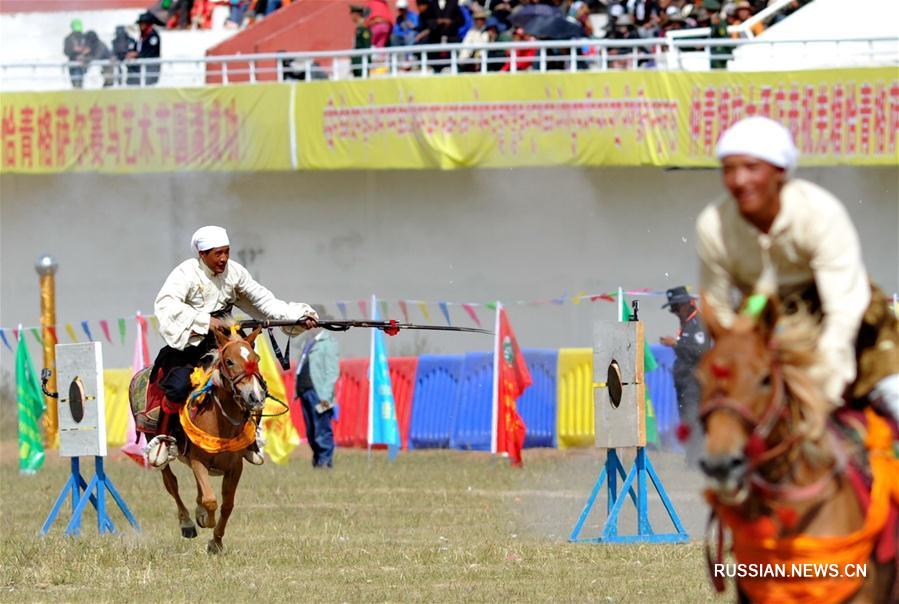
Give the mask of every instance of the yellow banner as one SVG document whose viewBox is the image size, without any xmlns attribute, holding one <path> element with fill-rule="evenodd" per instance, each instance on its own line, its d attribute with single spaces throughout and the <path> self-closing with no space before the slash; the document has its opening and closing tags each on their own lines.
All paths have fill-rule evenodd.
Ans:
<svg viewBox="0 0 899 604">
<path fill-rule="evenodd" d="M 291 164 L 289 122 L 290 86 L 281 84 L 257 84 L 183 89 L 129 89 L 27 93 L 5 93 L 0 96 L 0 113 L 2 132 L 0 171 L 14 173 L 52 173 L 68 171 L 112 173 L 161 172 L 173 171 L 290 170 Z"/>
<path fill-rule="evenodd" d="M 296 120 L 299 168 L 310 169 L 382 169 L 545 166 L 550 165 L 604 166 L 714 166 L 714 145 L 725 128 L 744 115 L 761 114 L 778 120 L 792 131 L 802 154 L 802 165 L 887 165 L 899 163 L 895 141 L 899 120 L 899 78 L 892 68 L 760 73 L 716 72 L 652 72 L 536 73 L 388 79 L 363 81 L 319 82 L 297 85 Z"/>
</svg>

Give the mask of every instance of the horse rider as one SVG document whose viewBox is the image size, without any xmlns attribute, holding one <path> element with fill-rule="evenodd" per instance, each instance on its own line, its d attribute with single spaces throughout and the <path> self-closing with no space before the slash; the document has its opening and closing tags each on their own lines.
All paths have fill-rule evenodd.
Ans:
<svg viewBox="0 0 899 604">
<path fill-rule="evenodd" d="M 213 330 L 231 325 L 230 311 L 234 305 L 255 319 L 299 321 L 300 325 L 283 328 L 292 337 L 316 325 L 317 313 L 306 303 L 287 302 L 277 299 L 272 292 L 255 281 L 247 269 L 229 258 L 230 244 L 226 229 L 216 226 L 203 226 L 192 235 L 191 244 L 196 256 L 179 264 L 168 276 L 156 298 L 154 308 L 161 334 L 166 343 L 157 356 L 151 375 L 173 405 L 184 405 L 191 391 L 191 373 L 205 355 L 217 347 Z M 258 466 L 264 462 L 259 449 L 264 445 L 261 436 L 261 428 L 257 427 L 257 442 L 244 452 L 245 459 Z M 169 461 L 178 454 L 174 438 L 167 434 L 159 434 L 147 444 L 149 450 L 162 439 L 168 444 Z"/>
<path fill-rule="evenodd" d="M 731 196 L 706 207 L 697 219 L 697 249 L 700 260 L 700 283 L 709 305 L 726 328 L 735 318 L 730 296 L 734 287 L 745 297 L 755 293 L 779 296 L 787 313 L 805 307 L 817 321 L 819 358 L 809 373 L 835 407 L 844 403 L 871 404 L 880 411 L 899 418 L 899 327 L 883 293 L 869 281 L 863 261 L 858 234 L 843 204 L 827 191 L 811 182 L 792 177 L 800 156 L 789 131 L 775 121 L 758 115 L 738 121 L 722 134 L 717 147 L 724 183 Z"/>
<path fill-rule="evenodd" d="M 677 337 L 666 336 L 659 338 L 662 344 L 673 348 L 675 355 L 673 375 L 681 423 L 693 429 L 688 432 L 686 443 L 685 442 L 687 466 L 696 467 L 701 450 L 700 431 L 695 429 L 699 422 L 699 405 L 701 398 L 700 387 L 695 375 L 696 368 L 702 356 L 710 347 L 710 340 L 701 320 L 696 302 L 684 285 L 666 290 L 667 301 L 663 306 L 678 318 L 680 326 Z"/>
</svg>

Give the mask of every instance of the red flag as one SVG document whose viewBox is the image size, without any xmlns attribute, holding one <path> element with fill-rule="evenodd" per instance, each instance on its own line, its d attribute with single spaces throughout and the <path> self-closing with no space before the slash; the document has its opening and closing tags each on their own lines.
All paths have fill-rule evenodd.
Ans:
<svg viewBox="0 0 899 604">
<path fill-rule="evenodd" d="M 523 447 L 526 433 L 526 427 L 517 410 L 516 401 L 532 382 L 530 373 L 511 326 L 505 309 L 499 303 L 497 307 L 496 336 L 494 350 L 494 395 L 493 399 L 494 419 L 494 432 L 493 436 L 494 452 L 508 454 L 513 466 L 520 466 L 522 462 L 521 452 Z"/>
</svg>

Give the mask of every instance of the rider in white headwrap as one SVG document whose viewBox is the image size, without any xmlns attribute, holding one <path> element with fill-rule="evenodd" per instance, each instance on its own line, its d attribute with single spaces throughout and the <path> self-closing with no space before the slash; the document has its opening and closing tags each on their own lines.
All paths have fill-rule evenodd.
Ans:
<svg viewBox="0 0 899 604">
<path fill-rule="evenodd" d="M 801 301 L 809 305 L 821 320 L 818 347 L 820 362 L 812 373 L 829 400 L 837 406 L 846 398 L 875 400 L 899 416 L 899 375 L 899 345 L 879 346 L 883 339 L 899 339 L 895 319 L 887 309 L 885 296 L 869 283 L 862 257 L 859 238 L 843 204 L 827 191 L 810 182 L 791 177 L 798 163 L 798 152 L 789 131 L 775 121 L 762 117 L 749 117 L 736 123 L 720 137 L 717 153 L 722 163 L 723 181 L 731 195 L 706 207 L 697 220 L 697 247 L 700 260 L 700 284 L 712 309 L 726 327 L 734 320 L 730 294 L 736 288 L 744 297 L 753 293 L 777 294 L 784 302 Z M 873 336 L 878 346 L 855 351 L 860 328 Z"/>
<path fill-rule="evenodd" d="M 226 230 L 217 226 L 206 226 L 197 230 L 191 238 L 191 245 L 195 253 L 194 257 L 184 261 L 171 272 L 157 295 L 154 307 L 161 334 L 167 345 L 160 351 L 155 363 L 152 375 L 155 380 L 160 369 L 164 373 L 158 382 L 170 401 L 176 404 L 184 404 L 190 392 L 190 373 L 202 357 L 215 347 L 215 340 L 210 330 L 229 321 L 232 307 L 237 307 L 253 318 L 298 321 L 301 325 L 283 329 L 291 335 L 296 335 L 315 324 L 317 313 L 306 303 L 287 302 L 276 298 L 272 292 L 255 281 L 245 267 L 230 259 L 230 244 Z M 248 451 L 245 457 L 253 463 L 261 463 L 262 459 L 258 451 Z"/>
<path fill-rule="evenodd" d="M 193 235 L 191 241 L 191 245 L 197 253 L 204 252 L 217 247 L 225 247 L 230 245 L 227 233 L 224 228 L 216 226 L 205 226 L 198 229 Z"/>
</svg>

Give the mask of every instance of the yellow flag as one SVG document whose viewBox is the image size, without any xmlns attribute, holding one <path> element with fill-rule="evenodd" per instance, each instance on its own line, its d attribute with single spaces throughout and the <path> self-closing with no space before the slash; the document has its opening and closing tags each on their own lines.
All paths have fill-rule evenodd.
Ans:
<svg viewBox="0 0 899 604">
<path fill-rule="evenodd" d="M 132 374 L 130 367 L 122 369 L 104 369 L 105 411 L 107 444 L 112 447 L 117 447 L 125 444 L 127 428 L 128 416 L 131 412 L 128 392 Z"/>
<path fill-rule="evenodd" d="M 287 462 L 291 453 L 300 443 L 300 439 L 292 422 L 288 412 L 281 415 L 264 417 L 262 422 L 264 436 L 266 443 L 264 450 L 275 463 L 282 464 Z M 286 388 L 281 374 L 280 367 L 275 358 L 269 342 L 263 337 L 257 337 L 255 349 L 260 358 L 259 367 L 262 375 L 267 384 L 270 394 L 280 400 L 288 403 Z M 272 415 L 284 412 L 284 406 L 269 398 L 266 403 L 264 410 L 265 415 Z"/>
</svg>

